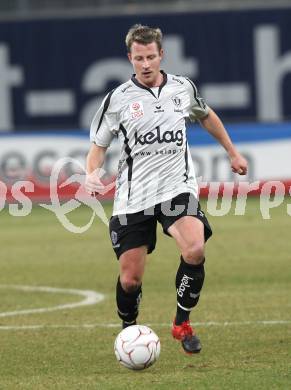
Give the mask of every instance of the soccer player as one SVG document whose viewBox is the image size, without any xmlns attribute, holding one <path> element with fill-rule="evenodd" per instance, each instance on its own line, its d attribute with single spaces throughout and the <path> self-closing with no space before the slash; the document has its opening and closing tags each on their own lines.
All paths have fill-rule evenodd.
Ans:
<svg viewBox="0 0 291 390">
<path fill-rule="evenodd" d="M 110 222 L 110 235 L 113 248 L 119 261 L 120 271 L 116 288 L 116 298 L 118 314 L 122 321 L 123 327 L 129 326 L 136 323 L 142 290 L 142 280 L 145 267 L 146 255 L 154 250 L 156 243 L 156 231 L 157 221 L 161 224 L 164 232 L 175 240 L 181 254 L 176 276 L 177 308 L 172 327 L 172 336 L 181 341 L 185 352 L 196 353 L 201 351 L 201 343 L 190 323 L 189 316 L 192 309 L 197 305 L 204 280 L 204 246 L 206 241 L 212 234 L 208 221 L 198 202 L 198 187 L 186 137 L 186 121 L 198 121 L 225 149 L 228 154 L 232 171 L 244 176 L 247 171 L 247 163 L 232 143 L 221 121 L 215 113 L 200 96 L 194 83 L 185 77 L 168 74 L 160 69 L 163 56 L 162 33 L 160 29 L 135 24 L 128 32 L 126 39 L 129 60 L 135 73 L 129 80 L 108 93 L 92 122 L 90 133 L 91 145 L 87 158 L 86 190 L 91 194 L 104 192 L 104 185 L 100 179 L 99 171 L 103 164 L 106 150 L 115 136 L 119 138 L 121 145 L 121 153 L 119 161 L 113 212 Z"/>
</svg>

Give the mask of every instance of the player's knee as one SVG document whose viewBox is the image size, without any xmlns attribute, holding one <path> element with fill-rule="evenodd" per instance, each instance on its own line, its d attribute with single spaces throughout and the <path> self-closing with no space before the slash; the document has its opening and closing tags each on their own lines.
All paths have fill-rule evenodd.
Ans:
<svg viewBox="0 0 291 390">
<path fill-rule="evenodd" d="M 121 277 L 120 281 L 123 289 L 125 292 L 130 293 L 135 292 L 139 288 L 141 284 L 141 280 L 138 278 L 137 277 L 125 276 L 126 277 Z"/>
<path fill-rule="evenodd" d="M 204 260 L 205 254 L 204 247 L 204 243 L 193 243 L 185 248 L 182 253 L 183 259 L 187 262 L 191 264 L 199 264 L 203 262 Z"/>
</svg>

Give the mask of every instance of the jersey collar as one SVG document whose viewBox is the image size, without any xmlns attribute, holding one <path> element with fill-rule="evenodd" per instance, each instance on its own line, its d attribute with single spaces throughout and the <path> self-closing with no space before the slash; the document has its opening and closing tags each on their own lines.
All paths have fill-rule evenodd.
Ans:
<svg viewBox="0 0 291 390">
<path fill-rule="evenodd" d="M 131 78 L 131 80 L 134 84 L 140 88 L 147 90 L 155 97 L 156 97 L 151 89 L 151 88 L 145 86 L 138 81 L 135 76 L 137 75 L 133 74 Z M 162 88 L 166 85 L 167 81 L 167 75 L 162 69 L 160 72 L 163 76 L 163 80 L 160 86 L 159 85 L 158 96 L 159 98 Z"/>
</svg>

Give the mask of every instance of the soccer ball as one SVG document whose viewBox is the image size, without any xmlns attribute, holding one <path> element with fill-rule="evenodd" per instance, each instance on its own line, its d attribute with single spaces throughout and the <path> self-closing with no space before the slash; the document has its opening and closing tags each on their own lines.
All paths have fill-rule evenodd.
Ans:
<svg viewBox="0 0 291 390">
<path fill-rule="evenodd" d="M 129 369 L 140 370 L 147 368 L 154 364 L 158 358 L 160 353 L 160 342 L 159 338 L 153 330 L 146 326 L 142 325 L 132 325 L 122 330 L 115 339 L 114 349 L 117 360 L 123 365 Z"/>
</svg>

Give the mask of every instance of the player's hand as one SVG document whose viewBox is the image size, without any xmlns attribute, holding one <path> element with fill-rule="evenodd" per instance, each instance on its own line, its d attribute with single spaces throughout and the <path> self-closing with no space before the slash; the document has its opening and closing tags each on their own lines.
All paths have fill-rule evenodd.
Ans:
<svg viewBox="0 0 291 390">
<path fill-rule="evenodd" d="M 247 174 L 248 166 L 247 160 L 241 155 L 239 153 L 233 157 L 231 157 L 231 167 L 233 172 L 238 174 L 241 175 L 245 175 Z"/>
<path fill-rule="evenodd" d="M 86 175 L 85 186 L 86 191 L 91 195 L 93 196 L 97 194 L 104 194 L 107 190 L 106 186 L 102 183 L 98 174 L 98 172 L 93 172 L 91 173 Z"/>
</svg>

